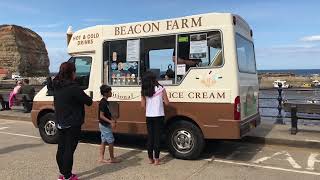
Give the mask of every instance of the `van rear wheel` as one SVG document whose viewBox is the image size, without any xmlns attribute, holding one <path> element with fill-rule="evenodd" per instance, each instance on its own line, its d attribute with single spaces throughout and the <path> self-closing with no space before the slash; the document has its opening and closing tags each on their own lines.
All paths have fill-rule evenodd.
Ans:
<svg viewBox="0 0 320 180">
<path fill-rule="evenodd" d="M 58 142 L 58 130 L 56 125 L 57 125 L 55 118 L 55 117 L 54 113 L 48 113 L 46 114 L 40 118 L 39 129 L 40 135 L 41 137 L 46 143 L 55 144 Z"/>
<path fill-rule="evenodd" d="M 195 159 L 199 157 L 204 147 L 205 143 L 202 132 L 201 131 L 197 126 L 190 122 L 186 121 L 178 121 L 171 125 L 170 125 L 167 138 L 168 146 L 170 153 L 175 157 L 181 159 Z"/>
</svg>

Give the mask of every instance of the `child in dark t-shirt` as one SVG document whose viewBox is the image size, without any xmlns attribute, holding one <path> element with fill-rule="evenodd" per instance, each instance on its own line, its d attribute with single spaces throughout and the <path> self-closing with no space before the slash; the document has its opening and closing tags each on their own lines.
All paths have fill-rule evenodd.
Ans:
<svg viewBox="0 0 320 180">
<path fill-rule="evenodd" d="M 99 126 L 101 134 L 101 138 L 100 153 L 99 162 L 104 163 L 115 163 L 120 162 L 119 160 L 114 157 L 114 138 L 112 130 L 116 127 L 116 122 L 112 117 L 111 113 L 109 109 L 109 105 L 108 98 L 112 96 L 111 87 L 110 87 L 106 85 L 102 85 L 100 88 L 101 95 L 103 96 L 99 104 Z M 110 159 L 108 160 L 104 159 L 105 148 L 106 144 L 108 144 Z"/>
</svg>

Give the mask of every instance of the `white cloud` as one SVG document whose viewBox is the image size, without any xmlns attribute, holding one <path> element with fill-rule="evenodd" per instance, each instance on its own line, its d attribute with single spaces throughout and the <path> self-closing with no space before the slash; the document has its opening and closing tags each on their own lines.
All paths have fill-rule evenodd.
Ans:
<svg viewBox="0 0 320 180">
<path fill-rule="evenodd" d="M 260 58 L 263 58 L 273 56 L 284 56 L 288 57 L 303 56 L 308 56 L 312 55 L 315 56 L 315 57 L 320 55 L 320 46 L 313 44 L 297 44 L 295 45 L 284 45 L 271 47 L 257 48 L 256 49 L 256 56 Z"/>
<path fill-rule="evenodd" d="M 67 49 L 65 48 L 47 48 L 49 58 L 50 62 L 50 68 L 49 66 L 50 72 L 58 72 L 60 64 L 63 62 L 67 61 L 69 58 L 69 54 L 68 56 Z"/>
<path fill-rule="evenodd" d="M 36 26 L 34 27 L 43 28 L 54 28 L 58 27 L 62 25 L 62 23 L 53 23 L 51 24 L 45 24 Z"/>
<path fill-rule="evenodd" d="M 310 69 L 320 67 L 320 63 L 319 59 L 320 55 L 320 46 L 315 44 L 293 44 L 291 45 L 282 45 L 271 47 L 256 48 L 256 60 L 258 69 L 302 69 L 300 68 Z"/>
<path fill-rule="evenodd" d="M 98 22 L 104 22 L 108 20 L 101 18 L 87 18 L 82 20 L 85 22 L 95 23 Z"/>
<path fill-rule="evenodd" d="M 17 3 L 11 2 L 1 2 L 0 4 L 0 8 L 2 9 L 4 9 L 2 8 L 7 9 L 19 12 L 20 13 L 27 13 L 36 14 L 40 13 L 40 10 L 35 8 L 29 7 L 28 5 L 24 4 L 20 3 L 22 2 Z"/>
<path fill-rule="evenodd" d="M 310 42 L 316 41 L 320 41 L 320 35 L 316 35 L 312 36 L 308 36 L 301 38 L 301 41 Z"/>
<path fill-rule="evenodd" d="M 32 24 L 34 25 L 28 24 L 21 24 L 21 26 L 26 27 L 30 29 L 45 29 L 56 28 L 62 25 L 62 23 L 54 23 L 50 24 L 40 24 L 36 25 Z"/>
<path fill-rule="evenodd" d="M 36 32 L 43 38 L 66 38 L 66 32 Z"/>
</svg>

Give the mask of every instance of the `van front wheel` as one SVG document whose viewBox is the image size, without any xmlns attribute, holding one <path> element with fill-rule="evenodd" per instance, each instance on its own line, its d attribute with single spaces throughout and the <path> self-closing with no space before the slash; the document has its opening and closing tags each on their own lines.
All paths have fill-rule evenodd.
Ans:
<svg viewBox="0 0 320 180">
<path fill-rule="evenodd" d="M 48 113 L 46 114 L 40 118 L 39 129 L 40 135 L 42 138 L 46 143 L 55 144 L 58 142 L 58 130 L 56 125 L 57 125 L 55 118 L 55 117 L 54 113 Z"/>
<path fill-rule="evenodd" d="M 182 159 L 195 159 L 199 157 L 202 152 L 205 143 L 204 140 L 203 135 L 201 131 L 197 126 L 190 122 L 186 121 L 178 121 L 171 125 L 170 125 L 167 138 L 168 146 L 170 152 L 174 157 Z"/>
</svg>

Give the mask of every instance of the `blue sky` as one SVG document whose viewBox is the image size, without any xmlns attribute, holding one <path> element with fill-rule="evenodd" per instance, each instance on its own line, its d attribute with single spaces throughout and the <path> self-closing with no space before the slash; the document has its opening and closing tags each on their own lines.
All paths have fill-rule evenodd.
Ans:
<svg viewBox="0 0 320 180">
<path fill-rule="evenodd" d="M 0 3 L 0 24 L 14 24 L 27 27 L 38 33 L 43 39 L 45 43 L 49 54 L 51 71 L 57 71 L 59 64 L 67 59 L 65 33 L 69 25 L 72 25 L 74 31 L 90 26 L 101 24 L 116 24 L 120 23 L 171 18 L 195 14 L 214 12 L 229 12 L 238 14 L 244 18 L 250 25 L 253 30 L 257 65 L 258 69 L 320 69 L 320 12 L 319 14 L 320 1 L 316 0 L 301 1 L 297 0 L 270 0 L 266 1 L 242 0 L 200 0 L 183 0 L 179 1 L 171 0 L 162 0 L 157 1 L 137 0 L 125 1 L 121 0 L 111 1 L 104 0 L 80 1 L 70 0 L 66 1 L 58 0 L 53 1 L 49 0 L 14 0 L 6 1 L 2 0 Z"/>
</svg>

